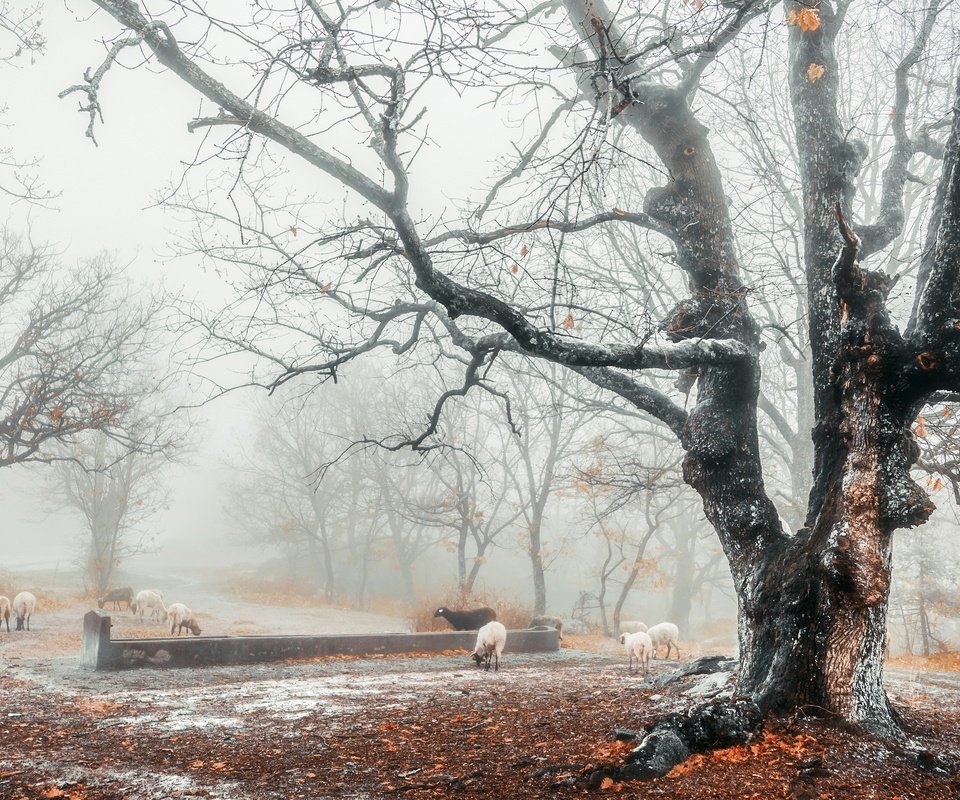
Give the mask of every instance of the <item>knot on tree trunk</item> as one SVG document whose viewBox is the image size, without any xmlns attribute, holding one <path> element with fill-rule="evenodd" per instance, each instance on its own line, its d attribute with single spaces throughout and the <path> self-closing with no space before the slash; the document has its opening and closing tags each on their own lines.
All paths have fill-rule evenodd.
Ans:
<svg viewBox="0 0 960 800">
<path fill-rule="evenodd" d="M 677 342 L 696 337 L 709 338 L 742 338 L 745 332 L 753 332 L 753 326 L 744 313 L 745 309 L 743 302 L 745 290 L 741 288 L 732 288 L 725 291 L 716 291 L 708 293 L 701 293 L 678 302 L 669 315 L 661 322 L 660 327 L 671 341 Z"/>
<path fill-rule="evenodd" d="M 736 450 L 739 439 L 738 433 L 727 409 L 719 404 L 708 401 L 699 403 L 689 414 L 685 427 L 684 443 L 688 451 L 688 458 L 694 458 L 702 464 L 715 464 L 729 457 Z"/>
</svg>

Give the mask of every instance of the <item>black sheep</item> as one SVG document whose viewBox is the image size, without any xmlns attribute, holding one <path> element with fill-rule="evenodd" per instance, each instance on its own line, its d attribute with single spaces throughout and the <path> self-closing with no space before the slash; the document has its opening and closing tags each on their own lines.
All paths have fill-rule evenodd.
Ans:
<svg viewBox="0 0 960 800">
<path fill-rule="evenodd" d="M 444 617 L 457 631 L 470 630 L 477 630 L 486 624 L 496 619 L 496 612 L 487 606 L 468 611 L 459 611 L 451 610 L 445 607 L 439 607 L 434 614 L 434 617 Z"/>
</svg>

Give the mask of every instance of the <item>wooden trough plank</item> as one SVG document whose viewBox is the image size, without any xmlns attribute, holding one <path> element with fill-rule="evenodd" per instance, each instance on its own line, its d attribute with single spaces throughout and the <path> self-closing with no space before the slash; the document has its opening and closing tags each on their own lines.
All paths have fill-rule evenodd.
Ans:
<svg viewBox="0 0 960 800">
<path fill-rule="evenodd" d="M 101 610 L 92 610 L 85 615 L 81 648 L 81 667 L 94 670 L 114 670 L 141 667 L 184 667 L 202 665 L 229 665 L 321 656 L 395 654 L 413 652 L 436 653 L 451 650 L 472 651 L 476 641 L 476 632 L 434 632 L 301 636 L 284 635 L 176 637 L 139 639 L 110 639 L 110 615 Z M 559 650 L 559 634 L 555 629 L 508 630 L 506 653 L 552 652 Z"/>
</svg>

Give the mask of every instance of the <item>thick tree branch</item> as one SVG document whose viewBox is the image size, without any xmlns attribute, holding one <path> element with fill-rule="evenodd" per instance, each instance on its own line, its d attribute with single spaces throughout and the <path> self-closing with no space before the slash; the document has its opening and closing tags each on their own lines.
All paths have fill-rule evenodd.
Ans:
<svg viewBox="0 0 960 800">
<path fill-rule="evenodd" d="M 574 367 L 573 370 L 601 388 L 611 391 L 623 398 L 637 408 L 649 414 L 664 424 L 681 439 L 683 435 L 683 428 L 687 419 L 687 412 L 671 400 L 668 396 L 652 387 L 643 385 L 626 375 L 613 369 L 584 367 Z"/>
<path fill-rule="evenodd" d="M 565 233 L 573 233 L 587 230 L 597 225 L 612 222 L 631 224 L 660 234 L 671 239 L 675 236 L 675 232 L 644 213 L 614 209 L 587 218 L 574 221 L 546 219 L 541 219 L 526 223 L 521 223 L 494 230 L 483 232 L 461 229 L 449 231 L 424 241 L 424 245 L 428 247 L 453 239 L 459 240 L 469 244 L 484 245 L 505 238 L 541 230 L 553 230 Z"/>
<path fill-rule="evenodd" d="M 900 62 L 895 72 L 895 82 L 896 90 L 892 124 L 894 135 L 894 145 L 889 162 L 883 174 L 882 191 L 878 217 L 872 225 L 858 225 L 858 232 L 862 241 L 862 254 L 864 258 L 890 244 L 902 231 L 904 223 L 903 196 L 904 186 L 909 176 L 909 161 L 919 148 L 909 137 L 906 126 L 910 98 L 909 87 L 909 73 L 923 55 L 941 9 L 941 0 L 932 0 L 928 8 L 912 47 Z"/>
<path fill-rule="evenodd" d="M 937 337 L 958 313 L 957 287 L 960 268 L 960 74 L 958 72 L 951 130 L 945 150 L 943 169 L 934 203 L 925 249 L 918 274 L 913 313 L 907 329 L 908 336 L 928 342 Z"/>
<path fill-rule="evenodd" d="M 93 1 L 123 25 L 133 31 L 155 53 L 157 60 L 206 97 L 242 122 L 247 129 L 266 136 L 355 191 L 382 210 L 388 209 L 390 194 L 353 166 L 319 147 L 299 132 L 251 105 L 204 71 L 183 52 L 166 26 L 146 20 L 133 0 L 95 0 Z M 86 91 L 93 107 L 99 109 L 99 83 L 76 86 L 64 91 Z M 101 68 L 105 71 L 112 59 L 108 59 Z M 123 46 L 129 39 L 117 44 Z"/>
</svg>

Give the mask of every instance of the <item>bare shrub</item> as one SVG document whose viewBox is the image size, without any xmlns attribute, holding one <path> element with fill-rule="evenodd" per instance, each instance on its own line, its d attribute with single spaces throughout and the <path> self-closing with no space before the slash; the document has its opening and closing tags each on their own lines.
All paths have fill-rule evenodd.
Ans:
<svg viewBox="0 0 960 800">
<path fill-rule="evenodd" d="M 462 594 L 453 588 L 424 598 L 411 610 L 411 630 L 416 631 L 451 631 L 449 623 L 445 619 L 432 616 L 441 605 L 456 610 L 467 610 L 485 606 L 493 608 L 497 613 L 497 620 L 504 624 L 507 629 L 522 629 L 527 627 L 531 614 L 529 607 L 514 599 L 498 598 L 488 590 L 479 590 Z"/>
</svg>

